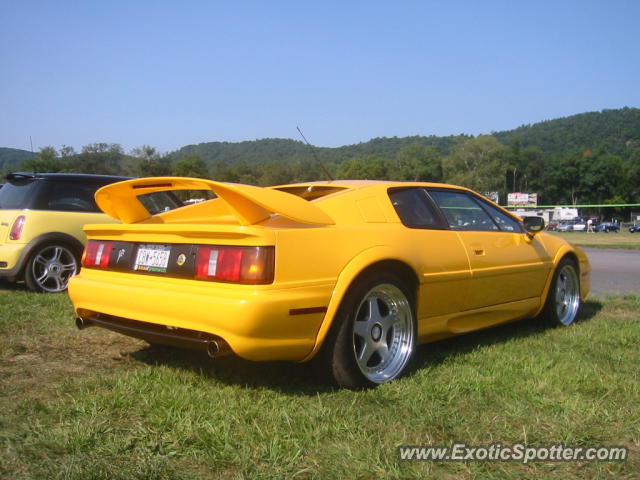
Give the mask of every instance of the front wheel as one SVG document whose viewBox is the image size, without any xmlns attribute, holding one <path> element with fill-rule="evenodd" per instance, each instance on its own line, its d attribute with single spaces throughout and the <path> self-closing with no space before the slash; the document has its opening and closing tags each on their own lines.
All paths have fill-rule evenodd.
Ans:
<svg viewBox="0 0 640 480">
<path fill-rule="evenodd" d="M 564 258 L 559 264 L 555 272 L 547 298 L 544 311 L 543 316 L 547 323 L 552 326 L 567 326 L 571 324 L 576 320 L 581 304 L 579 275 L 577 267 L 574 261 L 568 258 Z"/>
<path fill-rule="evenodd" d="M 326 339 L 320 357 L 320 368 L 330 373 L 331 379 L 340 386 L 354 389 L 371 387 L 394 380 L 404 372 L 413 352 L 416 328 L 414 300 L 415 295 L 402 280 L 391 274 L 377 273 L 357 283 L 348 291 L 336 316 L 332 330 Z"/>
<path fill-rule="evenodd" d="M 67 289 L 69 279 L 77 273 L 79 263 L 77 257 L 71 248 L 65 245 L 59 244 L 50 244 L 37 247 L 30 257 L 27 263 L 25 273 L 25 283 L 29 289 L 36 292 L 51 293 L 61 292 Z"/>
</svg>

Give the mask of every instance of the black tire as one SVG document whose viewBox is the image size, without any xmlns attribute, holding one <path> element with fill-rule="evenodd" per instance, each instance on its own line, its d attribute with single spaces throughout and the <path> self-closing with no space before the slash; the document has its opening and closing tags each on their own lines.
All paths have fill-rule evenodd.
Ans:
<svg viewBox="0 0 640 480">
<path fill-rule="evenodd" d="M 366 277 L 358 279 L 345 296 L 322 347 L 314 362 L 316 369 L 333 384 L 352 389 L 370 388 L 394 380 L 405 371 L 413 352 L 416 334 L 415 293 L 402 279 L 395 275 L 381 272 L 374 272 Z"/>
<path fill-rule="evenodd" d="M 541 320 L 548 325 L 553 327 L 571 325 L 577 319 L 581 304 L 579 272 L 575 261 L 570 258 L 564 258 L 558 265 L 554 273 L 554 275 L 541 316 Z"/>
<path fill-rule="evenodd" d="M 24 277 L 27 287 L 34 292 L 47 293 L 54 293 L 66 291 L 68 284 L 68 280 L 79 271 L 80 262 L 78 253 L 74 249 L 68 245 L 63 243 L 50 243 L 37 246 L 30 255 L 25 267 Z"/>
</svg>

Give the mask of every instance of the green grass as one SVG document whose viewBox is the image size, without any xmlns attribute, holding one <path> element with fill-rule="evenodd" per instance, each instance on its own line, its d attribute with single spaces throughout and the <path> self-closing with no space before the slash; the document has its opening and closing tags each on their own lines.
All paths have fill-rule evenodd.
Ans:
<svg viewBox="0 0 640 480">
<path fill-rule="evenodd" d="M 334 390 L 316 382 L 305 365 L 251 363 L 228 357 L 213 361 L 196 353 L 151 347 L 142 342 L 99 329 L 75 330 L 71 307 L 65 295 L 36 295 L 16 289 L 0 290 L 0 479 L 82 479 L 317 478 L 328 479 L 375 478 L 507 478 L 604 478 L 635 479 L 640 468 L 640 383 L 637 376 L 640 363 L 640 296 L 619 297 L 586 303 L 580 322 L 566 329 L 545 329 L 531 322 L 521 322 L 420 347 L 408 376 L 371 391 Z M 625 445 L 631 450 L 631 459 L 622 463 L 533 463 L 526 466 L 509 462 L 408 463 L 398 460 L 397 445 L 448 444 L 454 441 L 477 444 L 526 442 L 530 444 Z"/>
<path fill-rule="evenodd" d="M 636 233 L 631 234 L 627 232 L 617 233 L 609 233 L 563 232 L 547 232 L 561 237 L 569 241 L 575 245 L 596 248 L 610 248 L 623 249 L 640 250 L 640 234 Z"/>
</svg>

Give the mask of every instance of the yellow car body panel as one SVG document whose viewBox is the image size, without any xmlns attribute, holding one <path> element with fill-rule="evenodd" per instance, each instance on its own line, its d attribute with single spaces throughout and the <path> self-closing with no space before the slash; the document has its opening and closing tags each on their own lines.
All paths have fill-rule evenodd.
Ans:
<svg viewBox="0 0 640 480">
<path fill-rule="evenodd" d="M 192 179 L 158 177 L 110 185 L 96 192 L 97 203 L 111 215 L 126 222 L 120 225 L 86 225 L 85 231 L 90 239 L 119 242 L 200 245 L 266 246 L 275 248 L 275 272 L 273 283 L 262 285 L 243 285 L 82 267 L 81 272 L 69 281 L 69 293 L 79 318 L 104 315 L 212 334 L 225 340 L 236 354 L 251 360 L 310 360 L 320 350 L 347 294 L 357 280 L 377 266 L 403 269 L 416 287 L 417 342 L 430 341 L 537 314 L 543 308 L 556 265 L 568 254 L 579 262 L 582 298 L 589 291 L 589 263 L 584 253 L 561 239 L 542 233 L 533 236 L 525 232 L 488 232 L 408 228 L 402 223 L 389 198 L 389 189 L 423 187 L 471 192 L 458 186 L 422 183 L 349 181 L 319 182 L 285 187 L 309 189 L 334 187 L 339 190 L 309 202 L 276 187 L 265 189 Z M 141 211 L 136 194 L 170 188 L 208 188 L 220 198 L 151 216 Z"/>
</svg>

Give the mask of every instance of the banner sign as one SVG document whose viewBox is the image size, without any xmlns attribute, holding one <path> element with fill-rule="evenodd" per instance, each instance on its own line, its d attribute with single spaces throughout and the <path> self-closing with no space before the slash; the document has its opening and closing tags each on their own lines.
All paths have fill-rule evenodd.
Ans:
<svg viewBox="0 0 640 480">
<path fill-rule="evenodd" d="M 515 192 L 511 193 L 508 193 L 508 197 L 507 200 L 508 206 L 526 206 L 533 207 L 537 206 L 537 193 L 530 193 Z"/>
</svg>

